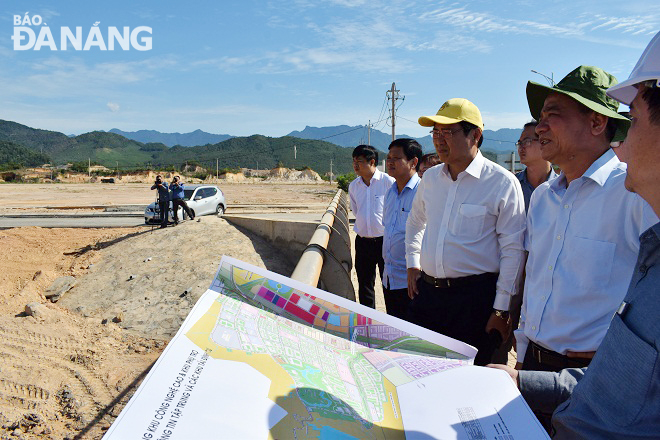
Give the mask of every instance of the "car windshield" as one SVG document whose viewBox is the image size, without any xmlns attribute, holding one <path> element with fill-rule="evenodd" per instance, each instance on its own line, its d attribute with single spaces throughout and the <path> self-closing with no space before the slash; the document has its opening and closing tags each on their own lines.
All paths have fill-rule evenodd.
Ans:
<svg viewBox="0 0 660 440">
<path fill-rule="evenodd" d="M 184 189 L 184 200 L 186 201 L 190 200 L 194 192 L 194 189 Z"/>
</svg>

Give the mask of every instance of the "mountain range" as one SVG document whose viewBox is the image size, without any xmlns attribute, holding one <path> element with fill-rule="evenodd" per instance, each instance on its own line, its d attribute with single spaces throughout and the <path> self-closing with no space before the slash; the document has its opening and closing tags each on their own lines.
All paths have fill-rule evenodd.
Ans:
<svg viewBox="0 0 660 440">
<path fill-rule="evenodd" d="M 35 160 L 43 163 L 47 160 L 56 165 L 76 162 L 97 163 L 112 169 L 179 169 L 186 164 L 198 164 L 211 172 L 217 169 L 232 169 L 244 167 L 263 169 L 270 169 L 280 164 L 290 168 L 300 168 L 309 167 L 320 173 L 332 170 L 336 175 L 352 171 L 352 148 L 346 148 L 324 141 L 304 139 L 287 136 L 274 138 L 258 135 L 246 137 L 234 137 L 218 143 L 187 147 L 179 146 L 169 147 L 162 143 L 145 143 L 129 139 L 116 133 L 96 131 L 71 137 L 59 132 L 32 128 L 15 122 L 0 120 L 0 142 L 4 142 L 0 151 L 0 168 L 5 164 L 35 165 Z M 37 157 L 29 152 L 40 153 Z M 16 154 L 3 154 L 8 151 Z"/>
<path fill-rule="evenodd" d="M 370 144 L 380 150 L 386 152 L 391 140 L 391 134 L 374 129 L 369 134 L 366 126 L 357 126 L 339 125 L 341 126 L 317 127 L 306 126 L 304 130 L 289 132 L 287 136 L 313 140 L 324 140 L 343 147 L 354 147 L 360 144 Z M 171 147 L 176 145 L 191 146 L 214 144 L 236 136 L 226 134 L 214 134 L 198 130 L 188 133 L 163 133 L 153 130 L 142 130 L 134 132 L 125 132 L 115 128 L 109 131 L 136 141 L 147 143 L 152 142 L 161 143 Z M 484 130 L 484 142 L 482 146 L 483 150 L 499 153 L 508 152 L 515 150 L 515 143 L 519 138 L 522 129 L 501 129 L 496 131 L 490 130 Z M 419 142 L 425 152 L 430 152 L 434 150 L 431 135 L 417 138 L 401 133 L 397 138 L 414 138 Z"/>
<path fill-rule="evenodd" d="M 301 168 L 307 166 L 321 173 L 329 172 L 331 161 L 335 174 L 350 172 L 352 168 L 351 152 L 356 145 L 369 142 L 374 146 L 385 153 L 392 135 L 371 129 L 370 137 L 364 126 L 305 127 L 303 131 L 293 131 L 289 135 L 278 138 L 256 135 L 246 137 L 212 134 L 199 130 L 189 133 L 163 133 L 152 130 L 129 132 L 113 129 L 108 132 L 96 131 L 75 136 L 68 136 L 59 132 L 32 128 L 15 122 L 0 120 L 0 140 L 5 142 L 0 160 L 0 166 L 20 163 L 32 165 L 46 158 L 55 164 L 91 161 L 113 169 L 157 168 L 179 167 L 183 164 L 197 163 L 207 169 L 248 167 L 261 169 L 274 167 L 279 163 L 290 168 Z M 485 130 L 482 150 L 492 156 L 496 153 L 512 151 L 521 129 L 501 129 L 496 131 Z M 433 151 L 431 135 L 417 139 L 425 151 Z M 6 154 L 13 149 L 16 154 Z M 409 137 L 403 134 L 396 137 Z"/>
<path fill-rule="evenodd" d="M 187 147 L 200 145 L 213 144 L 227 140 L 235 136 L 224 134 L 214 134 L 205 132 L 199 129 L 188 133 L 163 133 L 153 130 L 141 130 L 133 132 L 127 132 L 114 128 L 108 132 L 118 134 L 129 139 L 144 143 L 161 143 L 169 147 L 178 145 Z"/>
</svg>

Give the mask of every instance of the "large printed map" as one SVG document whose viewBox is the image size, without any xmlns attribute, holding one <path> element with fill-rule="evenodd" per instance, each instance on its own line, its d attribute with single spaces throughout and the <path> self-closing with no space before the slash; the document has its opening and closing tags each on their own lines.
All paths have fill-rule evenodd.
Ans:
<svg viewBox="0 0 660 440">
<path fill-rule="evenodd" d="M 228 257 L 223 257 L 211 287 L 198 300 L 179 330 L 103 439 L 179 440 L 220 438 L 235 439 L 367 439 L 440 438 L 467 440 L 547 440 L 547 436 L 506 372 L 471 365 L 476 354 L 474 347 L 291 279 Z"/>
<path fill-rule="evenodd" d="M 273 438 L 312 438 L 341 433 L 358 438 L 404 438 L 402 417 L 397 397 L 397 386 L 472 362 L 465 356 L 359 314 L 227 262 L 223 261 L 211 289 L 218 292 L 217 298 L 204 316 L 192 325 L 186 336 L 211 357 L 246 363 L 271 379 L 270 398 L 288 413 L 270 430 Z M 436 356 L 430 357 L 417 355 L 412 352 Z"/>
</svg>

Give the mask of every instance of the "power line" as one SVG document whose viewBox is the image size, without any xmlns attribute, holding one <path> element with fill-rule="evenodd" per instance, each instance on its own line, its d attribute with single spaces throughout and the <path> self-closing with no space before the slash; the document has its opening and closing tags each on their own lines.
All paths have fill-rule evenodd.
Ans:
<svg viewBox="0 0 660 440">
<path fill-rule="evenodd" d="M 484 137 L 484 140 L 507 143 L 516 144 L 516 142 L 514 141 L 502 140 L 498 139 L 488 138 Z M 412 121 L 408 119 L 401 116 L 398 116 L 398 118 L 403 119 L 409 122 L 414 123 L 418 123 L 418 121 Z"/>
</svg>

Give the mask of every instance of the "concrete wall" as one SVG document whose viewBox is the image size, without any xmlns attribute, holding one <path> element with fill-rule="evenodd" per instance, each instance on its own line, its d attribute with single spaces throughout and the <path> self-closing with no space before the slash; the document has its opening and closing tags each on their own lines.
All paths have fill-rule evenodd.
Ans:
<svg viewBox="0 0 660 440">
<path fill-rule="evenodd" d="M 282 250 L 282 254 L 286 258 L 295 266 L 313 234 L 317 226 L 317 223 L 298 221 L 290 221 L 278 219 L 264 218 L 249 216 L 227 215 L 226 213 L 223 218 L 234 225 L 246 229 L 273 244 Z"/>
</svg>

